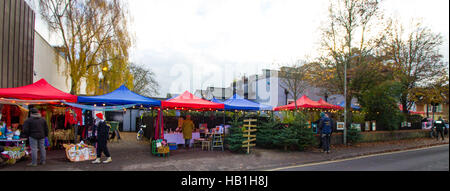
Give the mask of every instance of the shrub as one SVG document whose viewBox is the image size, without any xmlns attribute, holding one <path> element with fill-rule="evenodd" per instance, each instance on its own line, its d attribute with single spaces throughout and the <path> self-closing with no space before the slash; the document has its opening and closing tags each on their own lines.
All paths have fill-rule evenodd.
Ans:
<svg viewBox="0 0 450 191">
<path fill-rule="evenodd" d="M 349 128 L 347 132 L 347 139 L 349 143 L 357 143 L 357 142 L 361 141 L 362 137 L 360 131 L 355 128 Z"/>
</svg>

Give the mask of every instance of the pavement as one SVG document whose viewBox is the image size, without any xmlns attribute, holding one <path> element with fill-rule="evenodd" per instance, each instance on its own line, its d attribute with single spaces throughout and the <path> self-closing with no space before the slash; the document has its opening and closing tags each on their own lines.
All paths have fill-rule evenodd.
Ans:
<svg viewBox="0 0 450 191">
<path fill-rule="evenodd" d="M 449 144 L 441 145 L 430 147 L 409 150 L 392 152 L 371 155 L 333 161 L 329 161 L 309 164 L 285 167 L 275 169 L 271 169 L 271 171 L 449 171 Z"/>
<path fill-rule="evenodd" d="M 203 151 L 199 148 L 186 150 L 179 148 L 178 150 L 172 151 L 169 157 L 159 157 L 151 155 L 149 143 L 145 141 L 136 141 L 136 133 L 121 133 L 122 139 L 120 142 L 109 143 L 108 147 L 112 156 L 113 162 L 109 164 L 91 164 L 90 161 L 78 162 L 71 162 L 66 159 L 65 150 L 57 150 L 47 151 L 47 164 L 36 167 L 27 167 L 26 165 L 31 159 L 27 161 L 20 161 L 13 165 L 0 167 L 0 171 L 254 171 L 258 171 L 288 166 L 305 164 L 349 158 L 372 154 L 426 147 L 445 144 L 449 144 L 448 137 L 443 141 L 439 141 L 429 138 L 421 138 L 404 140 L 369 143 L 361 143 L 350 146 L 342 145 L 332 145 L 330 154 L 322 153 L 319 149 L 313 148 L 303 152 L 297 151 L 292 151 L 288 152 L 279 150 L 255 148 L 251 154 L 237 154 L 226 151 Z"/>
</svg>

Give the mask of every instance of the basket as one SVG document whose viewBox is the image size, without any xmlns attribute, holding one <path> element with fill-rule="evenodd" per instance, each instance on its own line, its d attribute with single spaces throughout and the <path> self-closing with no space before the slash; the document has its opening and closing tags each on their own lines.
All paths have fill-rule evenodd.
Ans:
<svg viewBox="0 0 450 191">
<path fill-rule="evenodd" d="M 162 146 L 157 149 L 158 151 L 158 153 L 162 154 L 166 154 L 170 152 L 170 151 L 169 147 L 165 146 Z"/>
</svg>

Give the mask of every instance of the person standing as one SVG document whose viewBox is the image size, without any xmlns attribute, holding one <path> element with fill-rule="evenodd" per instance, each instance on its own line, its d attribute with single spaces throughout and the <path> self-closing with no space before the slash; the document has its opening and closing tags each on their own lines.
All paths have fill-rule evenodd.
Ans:
<svg viewBox="0 0 450 191">
<path fill-rule="evenodd" d="M 187 115 L 185 120 L 183 122 L 182 126 L 183 138 L 185 139 L 185 143 L 184 147 L 188 149 L 189 149 L 190 143 L 191 138 L 192 140 L 192 133 L 194 129 L 194 124 L 192 120 L 190 115 Z"/>
<path fill-rule="evenodd" d="M 26 166 L 30 166 L 34 167 L 37 166 L 37 161 L 38 147 L 41 153 L 40 160 L 40 165 L 45 165 L 46 161 L 45 138 L 48 137 L 48 127 L 47 123 L 44 118 L 42 118 L 39 112 L 36 108 L 30 108 L 30 117 L 24 123 L 22 136 L 28 138 L 30 143 L 32 158 L 32 162 Z"/>
<path fill-rule="evenodd" d="M 332 129 L 332 122 L 330 118 L 324 113 L 323 112 L 320 114 L 321 118 L 319 125 L 319 127 L 321 130 L 322 146 L 323 144 L 323 151 L 329 154 L 330 150 L 330 144 Z"/>
<path fill-rule="evenodd" d="M 102 113 L 98 113 L 96 114 L 97 118 L 95 120 L 94 128 L 94 132 L 96 135 L 97 147 L 96 152 L 97 150 L 97 158 L 91 163 L 96 164 L 97 164 L 101 162 L 101 154 L 104 153 L 107 158 L 103 163 L 108 163 L 112 162 L 112 160 L 109 151 L 107 147 L 107 143 L 109 134 L 109 127 L 104 120 L 103 115 Z"/>
<path fill-rule="evenodd" d="M 445 126 L 445 123 L 443 119 L 441 118 L 443 117 L 439 117 L 439 118 L 434 124 L 436 132 L 436 140 L 439 140 L 439 134 L 442 138 L 442 140 L 444 140 L 444 136 L 443 134 Z"/>
</svg>

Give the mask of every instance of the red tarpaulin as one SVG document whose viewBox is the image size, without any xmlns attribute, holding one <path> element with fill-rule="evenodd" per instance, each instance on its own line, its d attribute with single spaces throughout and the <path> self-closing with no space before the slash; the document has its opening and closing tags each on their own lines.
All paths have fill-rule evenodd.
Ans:
<svg viewBox="0 0 450 191">
<path fill-rule="evenodd" d="M 336 109 L 338 110 L 343 109 L 341 106 L 335 105 L 328 103 L 324 100 L 321 98 L 319 98 L 321 99 L 317 102 L 326 108 L 329 109 Z"/>
<path fill-rule="evenodd" d="M 167 108 L 181 110 L 189 109 L 200 110 L 224 109 L 224 104 L 219 103 L 215 103 L 210 101 L 199 98 L 187 91 L 184 92 L 184 93 L 174 98 L 165 101 L 161 101 L 161 107 L 163 108 Z"/>
<path fill-rule="evenodd" d="M 26 100 L 64 100 L 68 102 L 77 102 L 77 96 L 67 93 L 57 89 L 49 84 L 44 78 L 32 84 L 15 88 L 0 88 L 0 98 L 12 98 Z"/>
<path fill-rule="evenodd" d="M 310 99 L 306 96 L 304 95 L 296 101 L 297 103 L 297 107 L 300 108 L 314 108 L 327 109 L 319 103 Z M 274 111 L 285 110 L 294 110 L 295 108 L 295 102 L 292 103 L 287 105 L 276 107 L 273 109 Z"/>
</svg>

